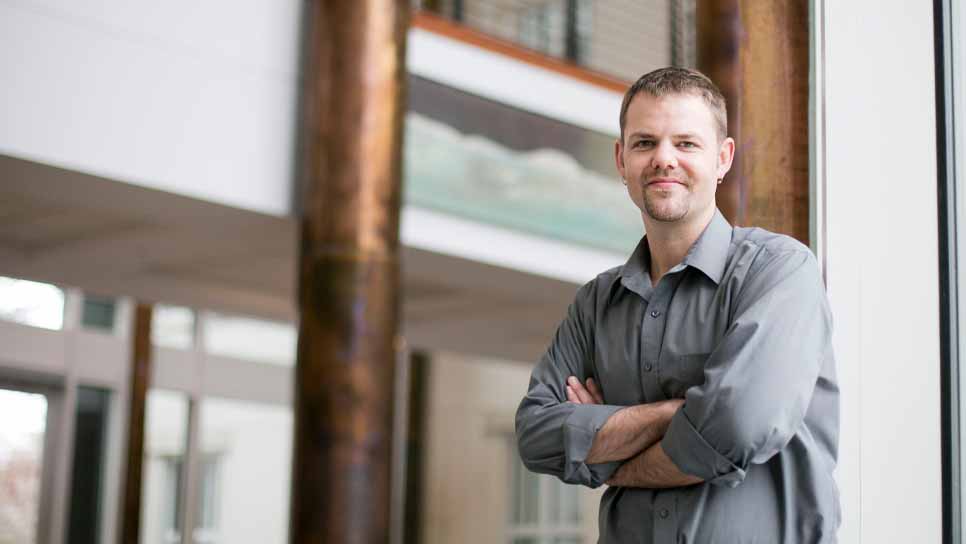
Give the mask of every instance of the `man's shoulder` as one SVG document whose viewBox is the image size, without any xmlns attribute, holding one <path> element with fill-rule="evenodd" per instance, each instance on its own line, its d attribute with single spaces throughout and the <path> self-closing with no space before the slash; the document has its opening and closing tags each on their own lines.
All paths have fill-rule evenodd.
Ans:
<svg viewBox="0 0 966 544">
<path fill-rule="evenodd" d="M 596 302 L 597 297 L 604 293 L 609 292 L 614 285 L 620 281 L 622 271 L 625 265 L 622 264 L 611 268 L 599 273 L 592 279 L 583 284 L 578 290 L 576 296 L 577 300 L 583 300 Z"/>
<path fill-rule="evenodd" d="M 753 281 L 755 285 L 770 285 L 787 278 L 795 277 L 794 284 L 797 288 L 813 287 L 819 288 L 822 282 L 820 268 L 814 254 L 809 247 L 792 237 L 755 227 L 750 228 L 740 227 L 735 229 L 732 242 L 731 265 L 732 274 L 741 278 L 737 285 L 743 284 Z"/>
<path fill-rule="evenodd" d="M 736 256 L 745 257 L 752 253 L 773 258 L 793 254 L 812 255 L 811 249 L 793 237 L 783 234 L 772 232 L 759 227 L 735 227 L 732 239 L 733 252 Z"/>
</svg>

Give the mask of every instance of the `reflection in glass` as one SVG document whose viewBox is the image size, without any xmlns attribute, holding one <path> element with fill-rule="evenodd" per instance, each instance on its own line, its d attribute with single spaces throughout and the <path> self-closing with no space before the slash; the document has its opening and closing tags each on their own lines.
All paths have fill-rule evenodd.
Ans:
<svg viewBox="0 0 966 544">
<path fill-rule="evenodd" d="M 290 407 L 222 399 L 209 398 L 202 401 L 200 433 L 202 463 L 195 520 L 194 542 L 201 544 L 225 544 L 247 542 L 263 544 L 287 543 L 288 507 L 293 416 Z"/>
<path fill-rule="evenodd" d="M 36 541 L 36 536 L 43 469 L 43 450 L 46 425 L 47 401 L 43 395 L 0 389 L 0 544 L 30 544 Z"/>
<path fill-rule="evenodd" d="M 190 308 L 158 304 L 153 307 L 152 318 L 152 343 L 157 346 L 185 350 L 192 349 L 194 344 L 195 314 Z"/>
<path fill-rule="evenodd" d="M 64 291 L 53 285 L 6 277 L 0 277 L 0 319 L 8 320 L 27 325 L 55 330 L 60 330 L 63 326 L 64 302 Z"/>
<path fill-rule="evenodd" d="M 297 342 L 297 331 L 294 324 L 247 317 L 225 315 L 217 313 L 209 313 L 205 319 L 204 348 L 208 353 L 258 362 L 262 362 L 286 366 L 294 366 Z"/>
<path fill-rule="evenodd" d="M 163 390 L 151 390 L 148 394 L 146 408 L 144 458 L 142 472 L 142 494 L 140 540 L 144 544 L 175 544 L 179 542 L 182 528 L 181 515 L 182 492 L 189 408 L 188 398 L 184 394 Z"/>
<path fill-rule="evenodd" d="M 77 391 L 77 401 L 74 436 L 73 469 L 70 497 L 70 512 L 68 532 L 68 542 L 75 544 L 95 543 L 99 541 L 102 502 L 104 461 L 108 423 L 108 414 L 110 394 L 107 390 L 88 387 L 79 387 Z"/>
</svg>

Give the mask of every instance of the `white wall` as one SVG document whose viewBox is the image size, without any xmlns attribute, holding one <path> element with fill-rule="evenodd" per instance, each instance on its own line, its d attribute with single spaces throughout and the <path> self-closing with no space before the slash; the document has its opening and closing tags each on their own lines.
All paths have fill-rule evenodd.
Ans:
<svg viewBox="0 0 966 544">
<path fill-rule="evenodd" d="M 938 543 L 941 539 L 941 501 L 939 339 L 936 166 L 932 3 L 900 0 L 815 1 L 826 9 L 824 87 L 827 117 L 823 132 L 825 139 L 825 243 L 828 289 L 836 325 L 835 345 L 842 392 L 842 418 L 839 480 L 842 490 L 844 521 L 839 540 L 844 543 Z"/>
<path fill-rule="evenodd" d="M 290 212 L 301 1 L 285 0 L 126 2 L 122 0 L 87 0 L 80 2 L 49 0 L 0 0 L 0 73 L 5 74 L 0 90 L 0 152 L 238 207 L 279 215 Z"/>
</svg>

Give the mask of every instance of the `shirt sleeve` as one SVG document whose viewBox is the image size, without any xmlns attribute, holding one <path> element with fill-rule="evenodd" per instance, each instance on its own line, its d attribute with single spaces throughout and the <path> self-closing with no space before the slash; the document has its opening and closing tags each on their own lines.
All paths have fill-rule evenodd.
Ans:
<svg viewBox="0 0 966 544">
<path fill-rule="evenodd" d="M 553 475 L 568 483 L 597 487 L 604 483 L 619 466 L 619 462 L 588 464 L 586 458 L 596 434 L 610 416 L 623 407 L 610 405 L 582 405 L 566 402 L 566 379 L 572 375 L 584 381 L 593 375 L 593 337 L 592 310 L 592 283 L 582 287 L 556 332 L 551 344 L 532 372 L 529 388 L 516 413 L 516 435 L 519 452 L 525 466 L 531 471 Z"/>
<path fill-rule="evenodd" d="M 664 450 L 680 470 L 715 484 L 735 487 L 741 483 L 750 464 L 762 464 L 784 447 L 801 427 L 825 357 L 831 354 L 831 316 L 817 264 L 811 252 L 803 248 L 774 253 L 766 249 L 761 250 L 738 294 L 733 318 L 724 336 L 705 364 L 705 383 L 687 389 L 684 405 L 673 418 L 661 443 Z"/>
</svg>

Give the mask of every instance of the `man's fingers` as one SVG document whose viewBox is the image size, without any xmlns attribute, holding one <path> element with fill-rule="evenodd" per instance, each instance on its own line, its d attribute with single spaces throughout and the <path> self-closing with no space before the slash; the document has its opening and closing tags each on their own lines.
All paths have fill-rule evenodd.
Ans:
<svg viewBox="0 0 966 544">
<path fill-rule="evenodd" d="M 579 381 L 576 377 L 572 376 L 568 378 L 568 387 L 575 393 L 581 404 L 594 404 L 595 400 Z"/>
<path fill-rule="evenodd" d="M 588 391 L 594 399 L 597 404 L 604 404 L 602 393 L 597 384 L 592 378 L 588 378 L 586 384 Z"/>
<path fill-rule="evenodd" d="M 568 401 L 579 404 L 581 403 L 575 392 L 573 390 L 568 384 L 566 388 L 566 393 Z"/>
</svg>

